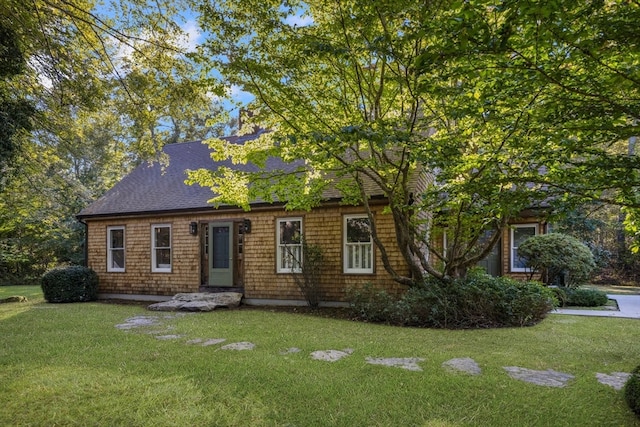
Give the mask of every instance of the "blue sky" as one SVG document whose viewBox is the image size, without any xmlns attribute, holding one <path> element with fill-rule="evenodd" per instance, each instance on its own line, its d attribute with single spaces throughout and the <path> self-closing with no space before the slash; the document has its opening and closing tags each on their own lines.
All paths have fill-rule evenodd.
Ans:
<svg viewBox="0 0 640 427">
<path fill-rule="evenodd" d="M 197 14 L 193 11 L 185 11 L 176 23 L 180 26 L 184 33 L 184 38 L 177 43 L 186 52 L 195 51 L 196 47 L 206 41 L 207 34 L 203 32 L 199 26 Z M 228 85 L 227 92 L 228 97 L 244 105 L 252 100 L 253 96 L 246 92 L 242 91 L 240 87 L 233 85 Z M 290 16 L 284 21 L 289 25 L 299 27 L 310 26 L 313 22 L 311 17 L 305 15 L 302 8 L 296 13 Z M 104 4 L 97 6 L 96 10 L 99 15 L 108 16 L 117 20 L 117 16 L 114 16 L 113 10 L 109 6 Z M 118 56 L 124 57 L 130 54 L 132 50 L 130 47 L 120 44 Z M 233 109 L 231 102 L 227 102 L 223 104 L 229 109 Z M 117 4 L 120 2 L 127 2 L 127 0 L 111 0 Z"/>
</svg>

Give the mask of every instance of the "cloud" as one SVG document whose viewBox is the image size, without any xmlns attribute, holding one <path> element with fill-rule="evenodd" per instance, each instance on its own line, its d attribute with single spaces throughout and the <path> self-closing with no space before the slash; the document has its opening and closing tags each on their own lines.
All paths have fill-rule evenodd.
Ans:
<svg viewBox="0 0 640 427">
<path fill-rule="evenodd" d="M 312 17 L 307 15 L 298 14 L 296 15 L 290 15 L 286 18 L 284 22 L 288 25 L 295 27 L 304 27 L 312 25 L 314 21 Z"/>
<path fill-rule="evenodd" d="M 229 96 L 233 101 L 241 103 L 245 105 L 252 101 L 255 97 L 250 93 L 242 90 L 241 86 L 236 85 L 232 85 L 226 89 Z"/>
<path fill-rule="evenodd" d="M 187 21 L 181 28 L 184 33 L 184 39 L 180 41 L 179 46 L 186 51 L 190 52 L 194 51 L 201 40 L 202 34 L 196 20 L 192 19 Z"/>
</svg>

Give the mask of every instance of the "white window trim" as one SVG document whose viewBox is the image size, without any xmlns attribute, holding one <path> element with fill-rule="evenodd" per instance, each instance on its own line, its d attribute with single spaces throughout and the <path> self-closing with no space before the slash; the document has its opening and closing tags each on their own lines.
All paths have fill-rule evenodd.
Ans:
<svg viewBox="0 0 640 427">
<path fill-rule="evenodd" d="M 295 245 L 291 245 L 299 251 L 300 257 L 299 263 L 300 267 L 295 268 L 291 267 L 287 268 L 281 267 L 282 263 L 282 249 L 287 245 L 282 245 L 280 242 L 280 224 L 284 222 L 291 221 L 300 221 L 300 232 L 302 236 L 304 228 L 303 217 L 289 217 L 287 218 L 278 218 L 276 222 L 276 269 L 277 273 L 299 273 L 303 270 L 301 268 L 302 260 L 302 243 Z"/>
<path fill-rule="evenodd" d="M 355 244 L 349 244 L 347 241 L 347 234 L 348 220 L 356 218 L 368 218 L 367 214 L 353 214 L 349 215 L 344 215 L 343 220 L 343 272 L 346 274 L 374 274 L 374 251 L 373 240 L 370 235 L 370 240 L 368 244 L 357 243 Z M 348 268 L 348 245 L 357 245 L 361 246 L 370 245 L 370 250 L 369 252 L 371 257 L 370 262 L 370 268 Z"/>
<path fill-rule="evenodd" d="M 527 224 L 516 224 L 512 225 L 510 232 L 510 247 L 509 251 L 510 265 L 510 272 L 529 272 L 532 270 L 530 268 L 522 267 L 517 267 L 513 264 L 515 264 L 514 250 L 518 248 L 514 246 L 515 240 L 515 236 L 514 236 L 516 229 L 529 228 L 534 228 L 534 236 L 539 235 L 539 228 L 537 223 L 529 223 Z"/>
<path fill-rule="evenodd" d="M 172 229 L 171 224 L 152 224 L 151 229 L 151 268 L 152 272 L 157 273 L 172 273 L 172 259 L 173 255 L 172 246 Z M 167 248 L 162 247 L 160 248 L 156 247 L 155 236 L 155 230 L 158 228 L 169 228 L 169 247 Z M 158 267 L 156 265 L 156 249 L 169 249 L 170 253 L 170 263 L 168 266 Z"/>
<path fill-rule="evenodd" d="M 126 235 L 125 226 L 108 226 L 107 229 L 107 272 L 125 272 L 126 264 Z M 123 248 L 111 248 L 111 232 L 115 230 L 122 230 L 123 234 Z M 112 251 L 115 249 L 122 249 L 123 253 L 124 267 L 120 268 L 116 267 L 113 267 L 113 255 Z"/>
</svg>

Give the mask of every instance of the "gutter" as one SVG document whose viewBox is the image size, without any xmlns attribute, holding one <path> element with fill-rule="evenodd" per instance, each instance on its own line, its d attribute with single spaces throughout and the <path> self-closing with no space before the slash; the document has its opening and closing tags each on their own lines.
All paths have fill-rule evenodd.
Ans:
<svg viewBox="0 0 640 427">
<path fill-rule="evenodd" d="M 87 223 L 81 218 L 77 217 L 76 218 L 80 223 L 84 225 L 84 246 L 83 250 L 84 254 L 83 259 L 83 265 L 84 267 L 88 267 L 88 227 Z"/>
<path fill-rule="evenodd" d="M 192 214 L 201 215 L 206 215 L 219 212 L 232 212 L 234 213 L 243 212 L 247 213 L 283 209 L 286 203 L 282 202 L 268 203 L 264 203 L 259 203 L 251 204 L 248 212 L 243 209 L 236 206 L 226 205 L 215 207 L 213 205 L 205 207 L 182 208 L 161 210 L 154 210 L 127 212 L 113 212 L 90 214 L 79 214 L 75 216 L 77 220 L 86 225 L 85 219 L 94 220 L 116 218 L 121 219 L 155 216 L 184 215 Z M 318 207 L 329 207 L 336 206 L 341 204 L 342 198 L 332 198 L 322 201 Z M 370 197 L 370 201 L 374 203 L 384 203 L 388 199 L 381 195 L 375 195 Z"/>
</svg>

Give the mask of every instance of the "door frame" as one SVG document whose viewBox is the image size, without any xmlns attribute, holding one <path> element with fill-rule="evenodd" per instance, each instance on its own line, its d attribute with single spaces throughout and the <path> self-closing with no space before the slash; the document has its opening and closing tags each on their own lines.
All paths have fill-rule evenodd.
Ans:
<svg viewBox="0 0 640 427">
<path fill-rule="evenodd" d="M 221 289 L 235 288 L 239 291 L 244 287 L 244 242 L 245 236 L 243 224 L 243 219 L 233 218 L 235 219 L 203 220 L 199 222 L 200 234 L 200 265 L 201 287 L 208 288 L 223 288 Z M 230 262 L 231 278 L 231 285 L 222 285 L 213 279 L 211 265 L 213 261 L 210 257 L 211 243 L 211 227 L 223 225 L 231 226 L 231 239 L 230 246 L 231 252 Z"/>
</svg>

